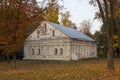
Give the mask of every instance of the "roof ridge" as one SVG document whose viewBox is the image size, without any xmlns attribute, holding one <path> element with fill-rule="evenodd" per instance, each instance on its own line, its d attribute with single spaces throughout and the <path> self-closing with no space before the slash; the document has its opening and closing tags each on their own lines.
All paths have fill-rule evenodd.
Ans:
<svg viewBox="0 0 120 80">
<path fill-rule="evenodd" d="M 72 28 L 65 26 L 55 23 L 47 21 L 47 22 L 55 24 L 66 28 L 72 29 L 78 31 L 77 29 Z"/>
<path fill-rule="evenodd" d="M 48 22 L 48 23 L 62 32 L 71 38 L 80 40 L 91 41 L 96 41 L 94 40 L 85 34 L 75 29 L 67 27 L 68 26 L 63 26 L 52 22 Z"/>
</svg>

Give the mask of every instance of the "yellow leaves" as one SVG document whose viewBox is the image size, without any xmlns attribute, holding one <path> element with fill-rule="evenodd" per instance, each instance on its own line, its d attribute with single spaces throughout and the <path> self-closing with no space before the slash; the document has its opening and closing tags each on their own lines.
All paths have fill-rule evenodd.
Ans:
<svg viewBox="0 0 120 80">
<path fill-rule="evenodd" d="M 113 49 L 115 47 L 118 47 L 118 43 L 114 43 L 113 45 Z"/>
<path fill-rule="evenodd" d="M 114 39 L 118 39 L 118 35 L 114 35 L 113 38 Z"/>
<path fill-rule="evenodd" d="M 120 17 L 120 9 L 119 7 L 116 11 L 116 15 L 119 19 Z"/>
<path fill-rule="evenodd" d="M 114 39 L 113 48 L 118 48 L 119 44 L 118 46 L 118 35 L 114 35 L 113 38 Z"/>
</svg>

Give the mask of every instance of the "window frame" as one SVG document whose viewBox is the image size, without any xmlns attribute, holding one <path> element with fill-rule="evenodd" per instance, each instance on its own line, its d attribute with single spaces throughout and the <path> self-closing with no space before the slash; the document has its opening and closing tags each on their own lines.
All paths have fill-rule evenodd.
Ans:
<svg viewBox="0 0 120 80">
<path fill-rule="evenodd" d="M 38 55 L 42 54 L 41 53 L 41 49 L 39 47 L 38 49 Z"/>
<path fill-rule="evenodd" d="M 53 29 L 52 31 L 52 37 L 56 36 L 55 35 L 55 31 Z"/>
<path fill-rule="evenodd" d="M 37 30 L 37 38 L 41 37 L 40 36 L 40 32 L 41 31 Z"/>
<path fill-rule="evenodd" d="M 58 49 L 56 47 L 55 49 L 55 55 L 59 54 L 58 53 Z"/>
<path fill-rule="evenodd" d="M 63 48 L 60 48 L 60 55 L 63 55 Z"/>
<path fill-rule="evenodd" d="M 32 55 L 34 55 L 34 49 L 32 47 Z"/>
</svg>

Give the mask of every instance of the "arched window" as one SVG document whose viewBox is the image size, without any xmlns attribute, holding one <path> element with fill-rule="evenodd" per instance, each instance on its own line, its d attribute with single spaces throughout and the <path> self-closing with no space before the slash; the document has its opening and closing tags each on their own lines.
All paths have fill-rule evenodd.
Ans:
<svg viewBox="0 0 120 80">
<path fill-rule="evenodd" d="M 55 50 L 55 55 L 57 55 L 58 51 L 56 47 Z"/>
<path fill-rule="evenodd" d="M 38 49 L 38 55 L 40 55 L 40 49 Z"/>
<path fill-rule="evenodd" d="M 64 49 L 60 48 L 60 55 L 63 55 L 63 50 Z"/>
<path fill-rule="evenodd" d="M 56 36 L 55 35 L 55 31 L 53 29 L 52 33 L 52 37 Z"/>
<path fill-rule="evenodd" d="M 32 55 L 34 55 L 34 49 L 32 49 Z"/>
</svg>

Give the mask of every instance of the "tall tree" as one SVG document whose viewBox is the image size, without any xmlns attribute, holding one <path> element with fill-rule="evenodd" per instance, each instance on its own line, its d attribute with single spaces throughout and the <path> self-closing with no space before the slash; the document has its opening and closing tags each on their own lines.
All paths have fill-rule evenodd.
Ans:
<svg viewBox="0 0 120 80">
<path fill-rule="evenodd" d="M 58 4 L 58 0 L 48 0 L 48 2 L 46 8 L 46 20 L 49 21 L 56 23 L 60 23 L 58 22 L 59 16 L 59 10 L 61 6 Z"/>
<path fill-rule="evenodd" d="M 44 14 L 42 10 L 42 9 L 37 6 L 37 2 L 34 0 L 1 0 L 0 5 L 0 25 L 1 23 L 0 28 L 0 48 L 4 53 L 6 55 L 13 55 L 13 67 L 16 67 L 16 54 L 15 54 L 21 47 L 24 43 L 25 40 L 28 35 L 27 32 L 31 25 L 38 23 L 38 24 L 42 21 L 44 20 Z"/>
<path fill-rule="evenodd" d="M 119 52 L 119 56 L 120 54 L 120 8 L 119 4 L 120 6 L 120 1 L 118 0 L 113 0 L 113 2 L 116 6 L 115 7 L 115 11 L 116 13 L 114 17 L 115 17 L 114 20 L 115 18 L 115 23 L 117 28 L 118 40 Z"/>
<path fill-rule="evenodd" d="M 106 39 L 107 43 L 107 47 L 108 51 L 107 49 L 108 59 L 108 69 L 113 70 L 115 69 L 114 66 L 113 51 L 113 34 L 114 20 L 115 16 L 114 18 L 115 14 L 114 7 L 115 6 L 112 2 L 112 0 L 93 0 L 95 1 L 91 0 L 91 2 L 95 2 L 94 1 L 97 3 L 101 17 L 102 18 L 103 26 L 105 30 Z"/>
<path fill-rule="evenodd" d="M 76 23 L 74 23 L 69 19 L 71 15 L 70 14 L 68 11 L 67 12 L 61 13 L 61 25 L 69 27 L 76 29 L 77 28 L 75 24 Z"/>
<path fill-rule="evenodd" d="M 115 48 L 116 47 L 118 51 L 118 57 L 120 55 L 120 29 L 119 29 L 120 27 L 119 27 L 120 25 L 119 19 L 120 19 L 120 8 L 118 4 L 119 4 L 119 2 L 117 2 L 117 0 L 113 0 L 113 2 L 112 3 L 114 4 L 113 6 L 115 7 L 113 8 L 113 10 L 111 11 L 109 10 L 109 12 L 113 12 L 113 14 L 114 15 L 113 18 L 114 20 L 113 20 L 113 24 L 114 26 L 112 31 L 113 32 L 113 39 L 114 41 L 113 41 L 114 43 L 113 43 L 113 48 Z M 94 19 L 98 19 L 98 20 L 101 20 L 102 18 L 100 12 L 96 12 L 96 14 Z M 101 31 L 104 34 L 105 31 L 105 27 L 102 26 L 101 28 Z M 118 36 L 118 38 L 117 39 L 114 39 L 114 36 Z M 116 6 L 114 6 L 115 4 Z M 117 43 L 116 43 L 117 40 Z M 119 47 L 119 50 L 118 50 Z M 112 37 L 112 36 L 111 37 Z M 117 45 L 116 44 L 117 44 Z M 118 44 L 119 44 L 119 45 Z M 116 45 L 116 46 L 115 45 Z"/>
</svg>

